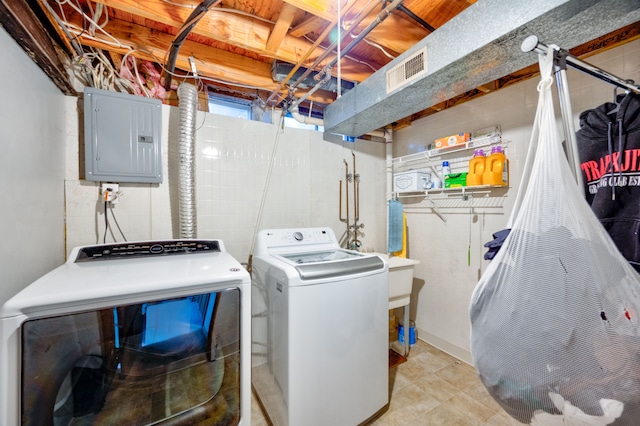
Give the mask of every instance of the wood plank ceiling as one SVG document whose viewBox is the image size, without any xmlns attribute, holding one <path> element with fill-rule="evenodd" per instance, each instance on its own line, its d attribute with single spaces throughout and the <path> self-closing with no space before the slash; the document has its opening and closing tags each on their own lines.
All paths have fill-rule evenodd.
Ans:
<svg viewBox="0 0 640 426">
<path fill-rule="evenodd" d="M 27 52 L 36 50 L 34 57 L 54 81 L 61 79 L 60 68 L 72 69 L 82 79 L 98 81 L 100 85 L 117 85 L 116 74 L 129 81 L 122 89 L 167 100 L 175 99 L 175 89 L 181 81 L 195 82 L 192 71 L 197 72 L 199 86 L 210 93 L 256 102 L 264 108 L 284 107 L 310 90 L 307 81 L 297 81 L 299 74 L 314 65 L 313 71 L 321 72 L 327 63 L 338 62 L 330 70 L 331 74 L 349 84 L 357 84 L 473 4 L 477 0 L 404 0 L 391 14 L 381 13 L 392 1 L 384 0 L 318 0 L 0 0 L 3 25 L 23 46 Z M 535 67 L 511 75 L 390 125 L 399 128 L 409 125 L 411 121 L 534 75 Z M 574 55 L 585 56 L 639 38 L 640 28 L 636 24 L 571 51 Z M 324 107 L 336 99 L 338 87 L 335 83 L 314 92 L 300 106 L 301 112 L 312 109 L 314 115 L 321 116 Z M 383 20 L 337 62 L 337 48 L 329 49 L 337 37 L 340 20 L 341 49 L 348 49 L 353 40 L 375 20 Z M 39 22 L 42 33 L 49 36 L 59 58 L 52 57 L 52 47 L 42 42 L 42 34 L 35 36 Z M 71 83 L 56 82 L 66 93 Z M 170 55 L 172 44 L 176 54 L 174 68 Z M 165 79 L 170 73 L 171 85 Z"/>
</svg>

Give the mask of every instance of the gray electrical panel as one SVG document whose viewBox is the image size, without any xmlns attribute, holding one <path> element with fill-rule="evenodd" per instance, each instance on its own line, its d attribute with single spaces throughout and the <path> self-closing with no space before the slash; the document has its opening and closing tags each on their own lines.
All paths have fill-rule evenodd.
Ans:
<svg viewBox="0 0 640 426">
<path fill-rule="evenodd" d="M 161 101 L 154 99 L 87 87 L 84 91 L 85 179 L 94 181 L 117 182 L 162 183 L 161 124 L 162 120 Z"/>
</svg>

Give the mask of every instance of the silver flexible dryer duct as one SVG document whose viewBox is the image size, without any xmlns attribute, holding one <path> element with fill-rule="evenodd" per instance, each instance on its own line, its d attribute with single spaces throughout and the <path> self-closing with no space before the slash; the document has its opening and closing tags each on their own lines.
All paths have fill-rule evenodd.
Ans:
<svg viewBox="0 0 640 426">
<path fill-rule="evenodd" d="M 179 220 L 180 238 L 197 238 L 197 221 L 195 191 L 195 139 L 198 92 L 196 86 L 188 83 L 182 83 L 178 88 L 177 92 L 179 100 L 179 144 L 178 148 L 179 162 L 179 174 L 178 198 Z"/>
</svg>

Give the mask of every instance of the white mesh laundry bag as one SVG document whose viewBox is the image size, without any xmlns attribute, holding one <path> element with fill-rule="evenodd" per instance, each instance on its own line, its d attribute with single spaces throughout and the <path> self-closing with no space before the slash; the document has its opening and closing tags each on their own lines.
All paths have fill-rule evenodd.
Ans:
<svg viewBox="0 0 640 426">
<path fill-rule="evenodd" d="M 568 164 L 557 132 L 551 90 L 551 72 L 553 56 L 551 52 L 540 58 L 541 78 L 539 103 L 522 185 L 508 226 L 511 230 L 502 247 L 491 262 L 474 290 L 470 308 L 472 357 L 479 376 L 493 398 L 516 420 L 534 425 L 640 425 L 640 341 L 638 319 L 640 304 L 640 277 L 622 256 L 585 201 Z"/>
</svg>

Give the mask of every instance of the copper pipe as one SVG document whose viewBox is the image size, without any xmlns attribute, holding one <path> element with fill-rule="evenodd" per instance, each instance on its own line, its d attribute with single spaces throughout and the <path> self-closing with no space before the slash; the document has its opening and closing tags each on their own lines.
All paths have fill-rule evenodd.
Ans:
<svg viewBox="0 0 640 426">
<path fill-rule="evenodd" d="M 349 233 L 349 225 L 350 227 L 349 218 L 349 189 L 348 191 L 349 185 L 349 179 L 348 164 L 346 160 L 343 160 L 345 165 L 345 172 L 346 180 L 345 184 L 346 194 L 346 218 L 345 223 L 346 221 L 347 236 Z"/>
<path fill-rule="evenodd" d="M 356 159 L 355 154 L 352 150 L 353 163 L 354 185 L 354 214 L 356 223 L 359 219 L 359 177 L 356 173 Z"/>
<path fill-rule="evenodd" d="M 342 218 L 342 180 L 340 180 L 339 183 L 339 217 L 340 221 L 345 222 L 346 222 L 346 220 Z"/>
</svg>

